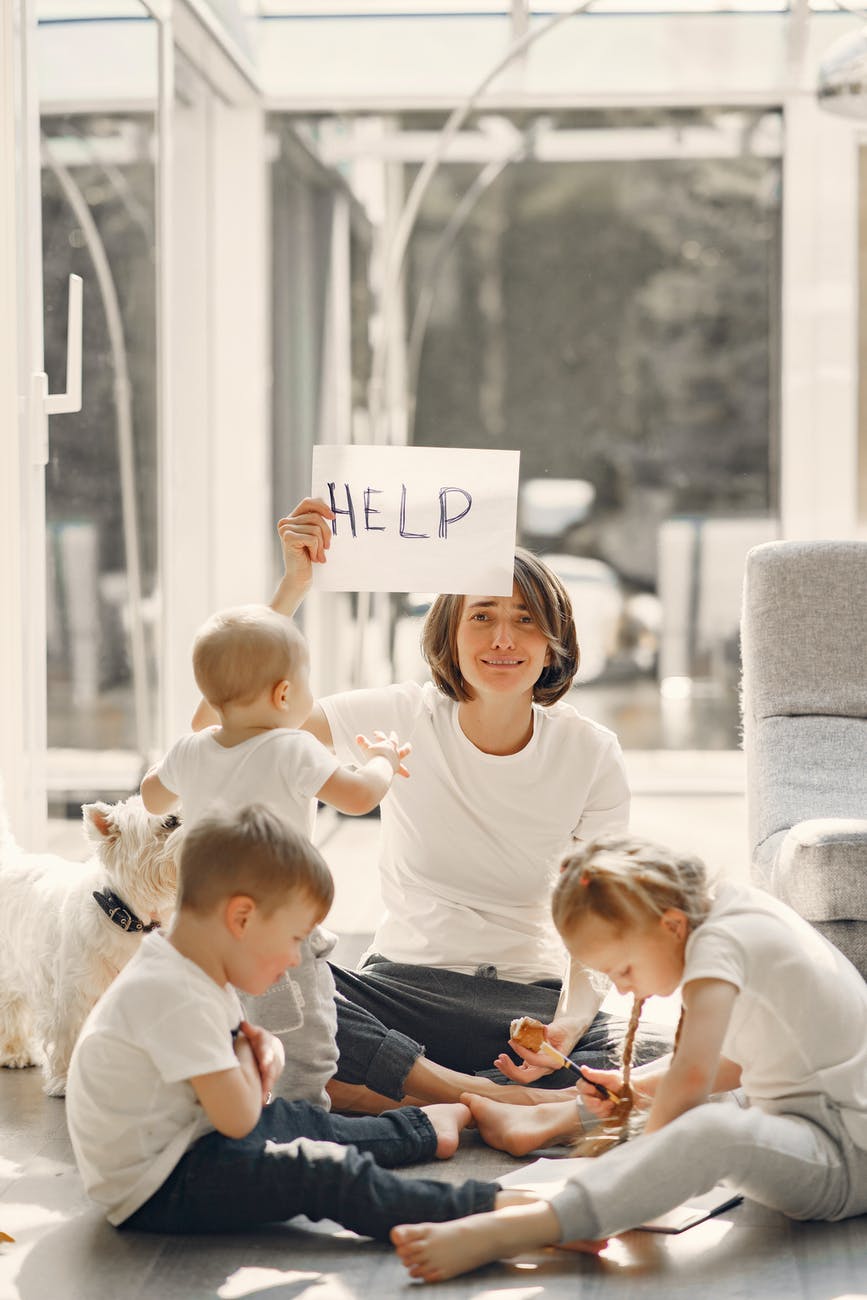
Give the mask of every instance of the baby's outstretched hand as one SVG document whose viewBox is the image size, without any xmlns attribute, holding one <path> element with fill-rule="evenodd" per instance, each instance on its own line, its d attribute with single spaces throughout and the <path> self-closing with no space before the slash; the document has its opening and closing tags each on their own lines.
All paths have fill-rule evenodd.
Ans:
<svg viewBox="0 0 867 1300">
<path fill-rule="evenodd" d="M 408 743 L 401 744 L 393 731 L 387 735 L 381 731 L 375 731 L 373 741 L 361 734 L 356 737 L 356 742 L 364 752 L 365 760 L 375 757 L 385 757 L 391 764 L 395 774 L 407 778 L 410 774 L 403 761 L 411 752 L 412 746 Z"/>
</svg>

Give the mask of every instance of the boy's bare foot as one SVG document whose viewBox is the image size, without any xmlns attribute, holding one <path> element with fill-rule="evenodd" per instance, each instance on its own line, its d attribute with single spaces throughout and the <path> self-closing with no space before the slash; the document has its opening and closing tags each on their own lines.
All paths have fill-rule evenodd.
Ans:
<svg viewBox="0 0 867 1300">
<path fill-rule="evenodd" d="M 553 1102 L 543 1106 L 517 1109 L 482 1097 L 465 1094 L 463 1099 L 470 1110 L 483 1140 L 489 1145 L 517 1157 L 524 1156 L 542 1146 L 573 1135 L 580 1126 L 575 1102 Z"/>
<path fill-rule="evenodd" d="M 450 1158 L 458 1148 L 460 1132 L 470 1123 L 471 1115 L 467 1105 L 459 1103 L 446 1103 L 426 1106 L 422 1109 L 434 1128 L 437 1138 L 436 1157 L 440 1159 Z"/>
</svg>

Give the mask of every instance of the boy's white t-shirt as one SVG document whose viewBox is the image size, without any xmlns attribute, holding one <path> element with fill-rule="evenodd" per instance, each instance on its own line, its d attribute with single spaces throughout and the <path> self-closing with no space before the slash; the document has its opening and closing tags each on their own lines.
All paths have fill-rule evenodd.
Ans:
<svg viewBox="0 0 867 1300">
<path fill-rule="evenodd" d="M 312 836 L 315 813 L 314 797 L 338 768 L 338 759 L 308 732 L 276 727 L 228 749 L 215 739 L 218 726 L 182 736 L 171 748 L 156 769 L 156 775 L 165 787 L 181 797 L 186 825 L 198 820 L 213 803 L 235 808 L 259 801 L 282 814 L 302 833 Z"/>
<path fill-rule="evenodd" d="M 683 983 L 704 977 L 728 981 L 739 990 L 722 1048 L 722 1054 L 742 1067 L 742 1086 L 751 1103 L 761 1106 L 793 1097 L 822 1093 L 836 1105 L 855 1144 L 867 1150 L 867 984 L 840 951 L 790 908 L 758 888 L 728 884 L 720 886 L 707 919 L 692 932 L 686 944 Z"/>
<path fill-rule="evenodd" d="M 392 961 L 441 967 L 472 975 L 480 964 L 494 964 L 501 979 L 529 982 L 563 975 L 564 950 L 551 921 L 550 898 L 560 859 L 572 840 L 627 826 L 630 796 L 621 751 L 615 735 L 562 702 L 549 707 L 533 706 L 534 736 L 520 753 L 507 756 L 485 755 L 465 737 L 458 722 L 458 706 L 431 684 L 409 683 L 330 696 L 321 701 L 340 761 L 359 762 L 355 735 L 394 730 L 401 742 L 412 742 L 408 778 L 396 777 L 381 806 L 380 872 L 384 912 L 370 949 Z"/>
<path fill-rule="evenodd" d="M 87 1193 L 104 1209 L 111 1224 L 121 1224 L 160 1188 L 190 1146 L 212 1128 L 188 1079 L 238 1066 L 231 1035 L 243 1016 L 239 1000 L 232 986 L 220 987 L 195 964 L 181 955 L 159 932 L 145 938 L 138 951 L 93 1008 L 84 1025 L 72 1055 L 67 1083 L 66 1114 L 74 1153 Z"/>
</svg>

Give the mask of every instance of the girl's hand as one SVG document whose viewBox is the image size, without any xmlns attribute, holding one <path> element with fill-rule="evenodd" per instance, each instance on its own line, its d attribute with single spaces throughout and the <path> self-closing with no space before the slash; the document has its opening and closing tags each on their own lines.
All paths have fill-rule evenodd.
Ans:
<svg viewBox="0 0 867 1300">
<path fill-rule="evenodd" d="M 282 1072 L 285 1059 L 284 1047 L 278 1038 L 260 1026 L 255 1026 L 244 1020 L 240 1026 L 241 1031 L 249 1043 L 255 1059 L 261 1081 L 263 1105 L 270 1100 L 271 1090 Z"/>
<path fill-rule="evenodd" d="M 616 1097 L 620 1095 L 623 1085 L 622 1075 L 619 1071 L 598 1069 L 581 1064 L 580 1069 L 585 1081 L 577 1081 L 577 1089 L 588 1111 L 597 1118 L 604 1118 L 613 1113 L 616 1105 L 615 1100 L 603 1097 L 599 1091 L 593 1086 L 594 1082 L 602 1085 Z"/>
<path fill-rule="evenodd" d="M 309 584 L 312 578 L 312 563 L 325 563 L 325 553 L 330 546 L 332 533 L 328 521 L 335 518 L 334 513 L 322 499 L 304 498 L 289 515 L 279 520 L 277 526 L 282 548 L 286 576 L 296 582 Z"/>
<path fill-rule="evenodd" d="M 364 752 L 366 761 L 374 757 L 383 757 L 391 763 L 395 775 L 406 777 L 411 775 L 402 761 L 411 753 L 412 747 L 409 743 L 401 744 L 393 731 L 388 735 L 381 731 L 375 731 L 373 741 L 362 735 L 356 735 L 356 742 Z"/>
<path fill-rule="evenodd" d="M 514 1082 L 526 1085 L 555 1071 L 558 1067 L 545 1052 L 533 1052 L 513 1040 L 509 1040 L 509 1045 L 522 1058 L 523 1064 L 517 1066 L 505 1052 L 495 1059 L 494 1064 L 504 1075 Z M 572 1043 L 565 1026 L 559 1026 L 555 1021 L 545 1027 L 545 1039 L 558 1051 L 565 1055 Z"/>
</svg>

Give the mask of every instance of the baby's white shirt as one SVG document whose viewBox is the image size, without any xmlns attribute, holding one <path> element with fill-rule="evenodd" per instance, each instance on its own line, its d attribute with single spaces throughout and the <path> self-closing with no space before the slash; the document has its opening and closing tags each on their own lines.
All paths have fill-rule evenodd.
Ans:
<svg viewBox="0 0 867 1300">
<path fill-rule="evenodd" d="M 214 738 L 219 728 L 211 727 L 180 737 L 156 768 L 156 775 L 165 787 L 181 797 L 186 826 L 198 820 L 212 804 L 235 810 L 248 803 L 259 802 L 282 814 L 302 833 L 312 836 L 316 807 L 314 797 L 338 768 L 338 759 L 309 733 L 286 728 L 273 728 L 227 749 Z"/>
</svg>

